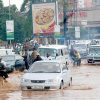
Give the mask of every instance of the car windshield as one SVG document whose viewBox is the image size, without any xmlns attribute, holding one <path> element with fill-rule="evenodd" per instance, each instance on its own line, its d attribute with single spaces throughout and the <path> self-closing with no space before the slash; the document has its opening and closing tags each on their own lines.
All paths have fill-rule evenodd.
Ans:
<svg viewBox="0 0 100 100">
<path fill-rule="evenodd" d="M 48 55 L 54 57 L 56 56 L 57 50 L 56 49 L 48 48 L 39 48 L 39 51 L 40 55 L 46 57 Z"/>
<path fill-rule="evenodd" d="M 87 45 L 83 44 L 75 44 L 73 47 L 76 49 L 86 49 L 87 47 Z"/>
<path fill-rule="evenodd" d="M 91 53 L 100 53 L 100 47 L 98 48 L 90 48 L 89 51 Z"/>
<path fill-rule="evenodd" d="M 60 65 L 58 63 L 54 63 L 53 61 L 53 63 L 49 62 L 37 62 L 39 63 L 34 63 L 30 68 L 28 71 L 30 73 L 60 73 L 61 72 Z"/>
</svg>

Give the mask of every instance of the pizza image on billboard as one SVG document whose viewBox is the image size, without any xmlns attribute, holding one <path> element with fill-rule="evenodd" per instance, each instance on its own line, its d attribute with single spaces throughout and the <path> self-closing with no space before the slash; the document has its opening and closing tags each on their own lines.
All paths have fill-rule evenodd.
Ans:
<svg viewBox="0 0 100 100">
<path fill-rule="evenodd" d="M 56 19 L 54 18 L 56 18 L 55 3 L 44 3 L 40 4 L 33 4 L 32 7 L 33 23 L 33 33 L 35 34 L 39 34 L 41 33 L 46 34 L 44 33 L 50 34 L 54 33 L 54 27 L 56 23 Z"/>
<path fill-rule="evenodd" d="M 54 10 L 50 8 L 46 8 L 42 9 L 37 12 L 35 20 L 37 24 L 42 25 L 48 24 L 49 23 L 53 20 L 54 16 Z"/>
</svg>

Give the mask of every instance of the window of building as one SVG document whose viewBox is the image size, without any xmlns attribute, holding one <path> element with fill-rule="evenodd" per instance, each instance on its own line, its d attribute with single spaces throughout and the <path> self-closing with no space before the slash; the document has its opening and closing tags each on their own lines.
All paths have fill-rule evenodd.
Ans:
<svg viewBox="0 0 100 100">
<path fill-rule="evenodd" d="M 34 0 L 33 3 L 38 3 L 49 2 L 55 2 L 57 0 Z"/>
<path fill-rule="evenodd" d="M 93 0 L 93 5 L 96 6 L 100 6 L 100 0 Z"/>
</svg>

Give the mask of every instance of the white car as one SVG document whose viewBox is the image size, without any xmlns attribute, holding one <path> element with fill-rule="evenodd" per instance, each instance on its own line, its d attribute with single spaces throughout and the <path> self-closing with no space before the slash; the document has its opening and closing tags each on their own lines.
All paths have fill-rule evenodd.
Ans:
<svg viewBox="0 0 100 100">
<path fill-rule="evenodd" d="M 41 47 L 40 45 L 38 52 L 39 50 L 39 53 L 41 56 L 43 60 L 59 60 L 64 63 L 68 62 L 68 47 L 65 45 L 42 45 Z"/>
<path fill-rule="evenodd" d="M 45 60 L 41 61 L 38 61 L 32 64 L 28 71 L 21 77 L 21 88 L 22 90 L 33 89 L 33 90 L 36 89 L 61 89 L 65 87 L 70 86 L 72 82 L 72 78 L 70 69 L 64 64 L 59 62 L 60 61 L 54 61 L 50 60 L 44 61 Z"/>
</svg>

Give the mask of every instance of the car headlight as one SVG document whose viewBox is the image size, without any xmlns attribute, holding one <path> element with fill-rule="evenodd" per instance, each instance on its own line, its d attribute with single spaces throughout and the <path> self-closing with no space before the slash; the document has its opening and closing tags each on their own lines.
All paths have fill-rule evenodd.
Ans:
<svg viewBox="0 0 100 100">
<path fill-rule="evenodd" d="M 31 82 L 29 81 L 31 80 L 27 79 L 22 78 L 21 81 L 22 82 Z"/>
<path fill-rule="evenodd" d="M 52 57 L 51 60 L 55 60 L 55 57 Z"/>
</svg>

